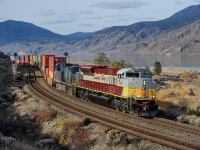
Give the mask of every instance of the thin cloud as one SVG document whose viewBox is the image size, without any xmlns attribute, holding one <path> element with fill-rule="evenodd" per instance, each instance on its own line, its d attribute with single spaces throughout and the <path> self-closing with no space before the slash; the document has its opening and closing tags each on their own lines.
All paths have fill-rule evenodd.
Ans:
<svg viewBox="0 0 200 150">
<path fill-rule="evenodd" d="M 66 19 L 54 20 L 50 20 L 44 23 L 45 24 L 52 24 L 50 25 L 55 24 L 53 25 L 59 24 L 72 23 L 78 22 L 77 21 L 77 19 L 73 18 L 68 18 Z"/>
<path fill-rule="evenodd" d="M 77 24 L 77 26 L 84 27 L 94 27 L 95 25 L 96 24 L 83 23 L 81 24 Z"/>
<path fill-rule="evenodd" d="M 43 16 L 47 16 L 45 17 L 49 16 L 52 16 L 56 14 L 55 10 L 43 10 L 45 11 L 40 11 L 39 14 Z"/>
<path fill-rule="evenodd" d="M 99 20 L 104 18 L 100 16 L 95 16 L 97 17 L 91 17 L 92 20 Z"/>
<path fill-rule="evenodd" d="M 194 2 L 198 2 L 199 4 L 200 0 L 193 0 Z"/>
<path fill-rule="evenodd" d="M 125 9 L 134 8 L 138 8 L 148 5 L 148 3 L 139 1 L 132 2 L 130 1 L 121 1 L 117 2 L 106 2 L 98 3 L 94 5 L 90 6 L 92 7 L 96 7 L 104 9 Z"/>
<path fill-rule="evenodd" d="M 94 13 L 93 11 L 80 11 L 80 14 L 91 15 L 95 14 Z"/>
<path fill-rule="evenodd" d="M 182 5 L 183 4 L 182 1 L 178 0 L 176 0 L 174 3 L 177 5 Z"/>
</svg>

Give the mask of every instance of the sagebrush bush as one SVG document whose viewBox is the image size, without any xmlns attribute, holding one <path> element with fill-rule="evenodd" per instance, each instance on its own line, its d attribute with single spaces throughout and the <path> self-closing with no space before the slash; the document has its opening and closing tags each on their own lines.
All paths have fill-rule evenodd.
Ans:
<svg viewBox="0 0 200 150">
<path fill-rule="evenodd" d="M 87 145 L 91 143 L 90 137 L 90 133 L 89 132 L 82 129 L 82 127 L 84 124 L 84 122 L 85 118 L 78 118 L 80 119 L 72 120 L 68 120 L 62 121 L 61 125 L 62 127 L 62 132 L 60 136 L 59 143 L 60 144 L 68 146 L 72 149 L 80 150 L 85 148 L 83 147 L 87 147 Z"/>
<path fill-rule="evenodd" d="M 198 107 L 196 109 L 188 108 L 187 112 L 187 116 L 188 115 L 192 116 L 190 115 L 200 116 L 200 106 L 196 106 Z"/>
<path fill-rule="evenodd" d="M 180 76 L 182 78 L 187 78 L 191 77 L 191 73 L 186 71 L 183 71 Z"/>
</svg>

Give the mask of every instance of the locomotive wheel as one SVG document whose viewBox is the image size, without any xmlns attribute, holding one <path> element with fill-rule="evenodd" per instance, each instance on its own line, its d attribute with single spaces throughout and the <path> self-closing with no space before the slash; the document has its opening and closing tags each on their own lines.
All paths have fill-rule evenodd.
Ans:
<svg viewBox="0 0 200 150">
<path fill-rule="evenodd" d="M 115 108 L 114 101 L 115 100 L 111 100 L 110 105 L 111 108 Z"/>
<path fill-rule="evenodd" d="M 127 112 L 126 103 L 122 98 L 120 101 L 120 110 L 125 113 Z"/>
<path fill-rule="evenodd" d="M 82 95 L 82 99 L 85 100 L 86 100 L 86 92 L 87 91 L 83 90 Z"/>
</svg>

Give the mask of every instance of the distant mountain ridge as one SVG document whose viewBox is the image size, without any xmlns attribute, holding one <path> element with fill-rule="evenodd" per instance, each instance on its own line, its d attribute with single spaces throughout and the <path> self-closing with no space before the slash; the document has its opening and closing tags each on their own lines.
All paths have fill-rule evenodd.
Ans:
<svg viewBox="0 0 200 150">
<path fill-rule="evenodd" d="M 194 22 L 198 20 L 200 20 L 200 5 L 193 5 L 195 6 L 190 6 L 176 13 L 170 17 L 162 20 L 156 21 L 144 21 L 136 23 L 131 25 L 125 26 L 116 26 L 104 29 L 96 32 L 97 34 L 102 33 L 106 33 L 120 31 L 126 31 L 126 32 L 131 34 L 135 34 L 143 30 L 147 29 L 151 29 L 151 31 L 156 31 L 154 32 L 158 34 L 158 32 L 159 30 L 159 33 L 168 32 L 181 28 Z M 152 32 L 149 33 L 152 34 Z"/>
<path fill-rule="evenodd" d="M 126 26 L 115 26 L 107 28 L 97 31 L 93 33 L 86 33 L 78 32 L 73 34 L 67 35 L 60 35 L 39 27 L 36 27 L 32 24 L 27 24 L 23 25 L 23 22 L 6 22 L 0 23 L 0 41 L 13 41 L 9 44 L 1 45 L 0 49 L 6 53 L 12 54 L 11 53 L 19 51 L 23 53 L 31 53 L 34 49 L 38 50 L 38 53 L 46 53 L 44 52 L 59 54 L 63 54 L 64 51 L 68 51 L 71 55 L 84 57 L 85 56 L 94 56 L 98 52 L 104 52 L 110 56 L 143 55 L 159 55 L 164 54 L 168 55 L 175 54 L 185 54 L 200 53 L 200 43 L 199 45 L 200 37 L 200 5 L 195 5 L 184 9 L 176 13 L 170 17 L 162 20 L 156 21 L 145 21 Z M 6 23 L 10 23 L 12 25 L 6 27 L 2 28 L 2 24 Z M 16 28 L 14 23 L 17 23 L 17 30 L 18 31 L 14 32 Z M 18 42 L 12 42 L 16 41 L 15 37 L 18 37 Z M 28 32 L 30 29 L 31 25 L 32 32 Z M 45 34 L 41 35 L 37 32 L 43 33 Z M 23 30 L 25 32 L 18 33 Z"/>
<path fill-rule="evenodd" d="M 94 33 L 90 32 L 75 32 L 77 33 L 68 34 L 70 35 L 65 35 L 65 39 L 74 40 L 83 39 L 88 37 L 92 35 Z"/>
<path fill-rule="evenodd" d="M 64 37 L 60 35 L 52 32 L 43 28 L 33 25 L 33 24 L 20 21 L 9 20 L 1 23 L 0 24 L 0 42 L 6 43 L 13 42 L 29 41 L 33 41 L 52 40 L 58 40 L 63 38 Z"/>
<path fill-rule="evenodd" d="M 49 41 L 57 41 L 70 40 L 74 40 L 81 39 L 87 37 L 93 33 L 87 33 L 79 32 L 68 35 L 63 35 L 57 34 L 53 32 L 46 29 L 42 28 L 30 23 L 20 21 L 8 20 L 9 21 L 1 22 L 0 25 L 0 43 L 22 42 L 24 41 L 28 42 L 32 42 Z"/>
</svg>

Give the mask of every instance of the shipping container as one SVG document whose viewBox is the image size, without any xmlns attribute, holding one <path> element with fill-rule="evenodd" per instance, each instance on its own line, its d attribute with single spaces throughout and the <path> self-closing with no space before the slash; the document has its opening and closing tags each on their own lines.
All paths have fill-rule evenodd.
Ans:
<svg viewBox="0 0 200 150">
<path fill-rule="evenodd" d="M 25 55 L 25 65 L 28 66 L 30 65 L 30 55 Z"/>
<path fill-rule="evenodd" d="M 37 62 L 40 64 L 42 64 L 42 55 L 37 55 Z"/>
<path fill-rule="evenodd" d="M 52 79 L 54 78 L 54 71 L 49 70 L 49 76 L 48 77 Z"/>
<path fill-rule="evenodd" d="M 20 64 L 20 60 L 16 60 L 16 64 Z"/>
<path fill-rule="evenodd" d="M 30 60 L 30 66 L 33 66 L 34 64 L 33 60 Z"/>
<path fill-rule="evenodd" d="M 40 69 L 42 69 L 42 55 L 37 55 L 37 56 L 36 60 L 37 58 L 37 64 Z"/>
<path fill-rule="evenodd" d="M 50 71 L 54 72 L 55 68 L 55 56 L 49 56 L 49 65 L 48 63 L 49 69 Z"/>
<path fill-rule="evenodd" d="M 16 56 L 15 59 L 16 64 L 20 64 L 20 56 Z"/>
<path fill-rule="evenodd" d="M 36 63 L 36 55 L 32 55 L 34 63 L 35 61 Z"/>
<path fill-rule="evenodd" d="M 30 55 L 30 60 L 33 60 L 33 55 Z"/>
<path fill-rule="evenodd" d="M 49 68 L 46 68 L 46 76 L 49 77 Z"/>
<path fill-rule="evenodd" d="M 37 66 L 37 59 L 36 55 L 31 56 L 33 57 L 33 60 L 34 66 Z"/>
<path fill-rule="evenodd" d="M 20 55 L 19 58 L 20 65 L 24 65 L 25 63 L 25 59 L 24 55 Z"/>
<path fill-rule="evenodd" d="M 42 70 L 46 75 L 46 69 L 49 67 L 45 66 L 42 66 Z"/>
<path fill-rule="evenodd" d="M 55 58 L 55 55 L 42 55 L 42 66 L 48 66 L 49 64 L 49 56 L 54 56 Z"/>
</svg>

